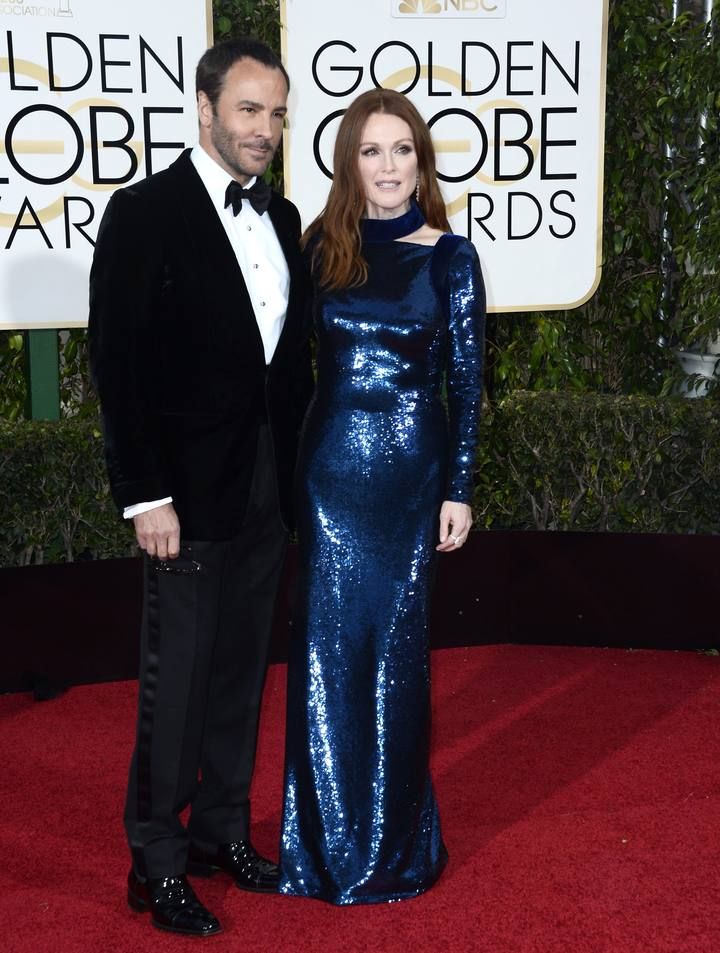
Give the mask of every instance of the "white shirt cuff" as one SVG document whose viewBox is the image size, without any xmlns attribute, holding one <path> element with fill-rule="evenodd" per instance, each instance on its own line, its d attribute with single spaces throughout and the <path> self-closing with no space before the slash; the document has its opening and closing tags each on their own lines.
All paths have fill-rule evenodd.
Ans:
<svg viewBox="0 0 720 953">
<path fill-rule="evenodd" d="M 172 502 L 172 497 L 168 497 L 159 500 L 144 502 L 125 507 L 123 513 L 124 519 L 128 519 L 147 511 Z"/>
</svg>

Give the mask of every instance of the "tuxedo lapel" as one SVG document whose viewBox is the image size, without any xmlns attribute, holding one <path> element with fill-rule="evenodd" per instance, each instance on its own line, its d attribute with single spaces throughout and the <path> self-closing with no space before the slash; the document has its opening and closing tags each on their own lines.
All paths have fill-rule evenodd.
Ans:
<svg viewBox="0 0 720 953">
<path fill-rule="evenodd" d="M 289 226 L 286 216 L 282 214 L 280 203 L 271 199 L 267 214 L 269 215 L 290 270 L 291 282 L 299 254 L 297 241 L 293 235 Z"/>
<path fill-rule="evenodd" d="M 251 322 L 254 328 L 257 347 L 262 351 L 263 346 L 250 296 L 244 278 L 228 236 L 206 189 L 190 158 L 190 150 L 186 150 L 169 169 L 172 173 L 174 195 L 171 200 L 186 224 L 195 246 L 187 251 L 203 264 L 201 270 L 208 289 L 208 295 L 222 299 L 223 309 L 231 324 L 241 315 Z"/>
<path fill-rule="evenodd" d="M 301 285 L 302 277 L 302 261 L 297 239 L 286 216 L 283 212 L 281 203 L 273 197 L 267 212 L 271 220 L 288 266 L 289 275 L 288 306 L 285 320 L 275 353 L 279 351 L 284 339 L 290 332 L 289 326 L 293 318 L 295 294 Z"/>
<path fill-rule="evenodd" d="M 169 167 L 164 199 L 171 222 L 179 217 L 186 227 L 183 231 L 190 237 L 191 246 L 187 248 L 187 256 L 198 264 L 206 289 L 206 300 L 219 301 L 218 312 L 226 317 L 230 335 L 240 319 L 250 323 L 250 337 L 260 359 L 264 360 L 264 347 L 249 293 L 231 243 L 209 195 L 191 160 L 189 148 Z M 288 309 L 276 352 L 290 334 L 292 324 L 296 321 L 295 302 L 303 287 L 303 265 L 296 232 L 280 198 L 274 193 L 267 211 L 287 263 L 289 275 Z"/>
</svg>

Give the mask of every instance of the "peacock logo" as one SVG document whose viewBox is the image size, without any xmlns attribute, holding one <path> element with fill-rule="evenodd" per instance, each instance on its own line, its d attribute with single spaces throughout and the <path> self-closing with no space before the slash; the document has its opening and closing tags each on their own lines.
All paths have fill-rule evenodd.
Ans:
<svg viewBox="0 0 720 953">
<path fill-rule="evenodd" d="M 402 14 L 416 14 L 420 13 L 427 14 L 437 14 L 442 13 L 442 4 L 437 0 L 403 0 L 399 3 L 398 12 Z"/>
<path fill-rule="evenodd" d="M 424 18 L 429 17 L 458 18 L 502 18 L 506 16 L 507 0 L 391 0 L 391 16 L 396 17 Z"/>
</svg>

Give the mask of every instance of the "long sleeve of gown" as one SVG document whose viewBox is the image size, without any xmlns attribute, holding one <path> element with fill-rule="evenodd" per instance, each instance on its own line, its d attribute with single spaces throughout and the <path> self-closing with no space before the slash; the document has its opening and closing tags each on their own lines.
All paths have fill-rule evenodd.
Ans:
<svg viewBox="0 0 720 953">
<path fill-rule="evenodd" d="M 478 430 L 481 410 L 486 299 L 480 263 L 474 245 L 465 239 L 457 239 L 457 244 L 449 260 L 445 283 L 448 335 L 447 384 L 450 442 L 447 500 L 471 504 L 473 485 L 473 469 L 478 440 Z"/>
</svg>

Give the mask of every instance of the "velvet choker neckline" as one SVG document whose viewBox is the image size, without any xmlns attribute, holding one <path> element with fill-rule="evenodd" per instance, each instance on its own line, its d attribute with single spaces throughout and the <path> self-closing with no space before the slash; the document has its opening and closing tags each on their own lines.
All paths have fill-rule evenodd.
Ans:
<svg viewBox="0 0 720 953">
<path fill-rule="evenodd" d="M 425 219 L 422 212 L 416 202 L 412 199 L 410 207 L 407 212 L 397 217 L 389 219 L 361 219 L 361 231 L 362 241 L 366 243 L 372 243 L 393 241 L 413 233 L 425 224 Z"/>
</svg>

